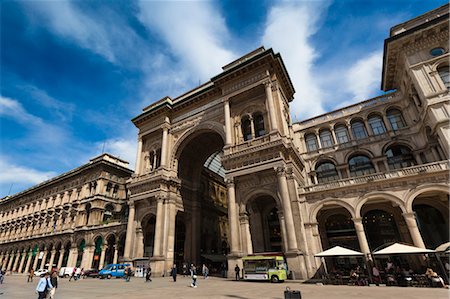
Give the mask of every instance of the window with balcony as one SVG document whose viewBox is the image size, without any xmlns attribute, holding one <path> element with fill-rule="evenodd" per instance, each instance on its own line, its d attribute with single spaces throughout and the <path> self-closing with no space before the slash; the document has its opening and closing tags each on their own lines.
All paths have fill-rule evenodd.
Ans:
<svg viewBox="0 0 450 299">
<path fill-rule="evenodd" d="M 247 116 L 243 118 L 241 122 L 241 127 L 244 140 L 244 141 L 251 140 L 252 138 L 251 125 L 251 121 L 249 117 Z"/>
<path fill-rule="evenodd" d="M 450 89 L 450 79 L 449 70 L 449 66 L 440 66 L 437 70 L 440 77 L 444 84 L 447 89 Z"/>
<path fill-rule="evenodd" d="M 103 216 L 103 222 L 107 222 L 111 220 L 113 217 L 113 213 L 114 209 L 112 205 L 108 204 L 105 208 Z"/>
<path fill-rule="evenodd" d="M 388 148 L 385 153 L 390 170 L 391 169 L 397 169 L 412 166 L 417 164 L 412 154 L 410 149 L 405 146 L 397 145 L 395 145 Z"/>
<path fill-rule="evenodd" d="M 385 133 L 386 131 L 383 121 L 381 117 L 377 115 L 373 115 L 369 117 L 368 122 L 371 128 L 373 135 L 380 135 Z"/>
<path fill-rule="evenodd" d="M 316 172 L 318 183 L 324 183 L 338 180 L 339 178 L 336 168 L 334 164 L 328 161 L 319 164 L 316 168 Z"/>
<path fill-rule="evenodd" d="M 406 126 L 406 124 L 403 118 L 402 114 L 399 110 L 395 109 L 391 109 L 387 111 L 387 117 L 390 123 L 391 127 L 393 131 L 396 131 Z"/>
<path fill-rule="evenodd" d="M 376 172 L 374 167 L 370 160 L 367 156 L 361 155 L 356 155 L 358 156 L 354 156 L 350 159 L 348 163 L 349 167 L 351 177 L 366 175 L 371 174 Z"/>
<path fill-rule="evenodd" d="M 345 126 L 342 125 L 335 128 L 335 133 L 337 140 L 338 143 L 340 144 L 349 142 L 349 139 L 347 129 Z"/>
<path fill-rule="evenodd" d="M 309 152 L 316 151 L 318 149 L 317 140 L 316 136 L 314 134 L 310 134 L 305 137 L 305 141 L 308 153 Z"/>
<path fill-rule="evenodd" d="M 367 132 L 364 123 L 361 121 L 354 121 L 351 126 L 354 138 L 357 139 L 363 139 L 367 138 Z"/>
<path fill-rule="evenodd" d="M 334 145 L 333 138 L 331 132 L 328 130 L 322 130 L 319 135 L 321 143 L 322 148 L 325 148 L 330 147 Z"/>
</svg>

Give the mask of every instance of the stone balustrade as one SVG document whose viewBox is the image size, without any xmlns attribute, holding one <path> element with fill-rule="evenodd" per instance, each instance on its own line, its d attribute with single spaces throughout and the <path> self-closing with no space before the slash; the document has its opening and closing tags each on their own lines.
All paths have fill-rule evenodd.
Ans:
<svg viewBox="0 0 450 299">
<path fill-rule="evenodd" d="M 450 167 L 449 166 L 449 160 L 440 161 L 431 163 L 418 165 L 410 167 L 388 171 L 384 173 L 377 173 L 369 175 L 349 178 L 321 184 L 307 186 L 303 187 L 299 187 L 299 193 L 305 193 L 314 192 L 333 189 L 345 187 L 354 185 L 359 184 L 363 184 L 390 179 L 416 175 L 424 173 L 428 173 L 444 171 L 448 171 Z"/>
</svg>

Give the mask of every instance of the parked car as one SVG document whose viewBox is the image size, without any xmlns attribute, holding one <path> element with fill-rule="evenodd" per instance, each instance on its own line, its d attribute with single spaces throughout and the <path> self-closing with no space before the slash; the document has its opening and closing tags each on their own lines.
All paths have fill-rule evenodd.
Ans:
<svg viewBox="0 0 450 299">
<path fill-rule="evenodd" d="M 61 277 L 67 278 L 71 276 L 73 272 L 74 267 L 62 267 L 59 272 L 58 276 Z M 82 269 L 78 268 L 76 270 L 76 275 L 80 275 L 81 274 L 81 270 Z"/>
<path fill-rule="evenodd" d="M 89 270 L 85 270 L 84 273 L 83 277 L 85 278 L 88 277 L 97 278 L 99 275 L 99 270 L 97 269 L 87 269 Z"/>
<path fill-rule="evenodd" d="M 130 264 L 109 264 L 99 272 L 98 276 L 103 279 L 106 278 L 110 279 L 110 278 L 114 277 L 118 278 L 126 276 L 125 275 L 124 271 L 126 267 L 131 266 Z"/>
<path fill-rule="evenodd" d="M 48 271 L 47 269 L 39 269 L 34 272 L 34 276 L 40 277 L 44 275 L 44 274 L 49 272 Z"/>
</svg>

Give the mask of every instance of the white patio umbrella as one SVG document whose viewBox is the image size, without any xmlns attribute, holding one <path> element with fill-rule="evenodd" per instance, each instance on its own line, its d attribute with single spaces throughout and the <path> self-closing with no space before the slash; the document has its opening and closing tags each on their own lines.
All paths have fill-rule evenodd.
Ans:
<svg viewBox="0 0 450 299">
<path fill-rule="evenodd" d="M 360 256 L 364 256 L 364 253 L 349 249 L 340 246 L 336 246 L 334 247 L 314 255 L 317 257 L 320 257 L 325 268 L 325 272 L 328 274 L 327 268 L 326 265 L 324 258 L 327 257 L 343 257 Z"/>
<path fill-rule="evenodd" d="M 399 243 L 395 243 L 391 245 L 380 250 L 375 251 L 371 254 L 376 255 L 390 255 L 409 254 L 422 254 L 435 253 L 435 251 L 429 249 L 412 246 Z"/>
</svg>

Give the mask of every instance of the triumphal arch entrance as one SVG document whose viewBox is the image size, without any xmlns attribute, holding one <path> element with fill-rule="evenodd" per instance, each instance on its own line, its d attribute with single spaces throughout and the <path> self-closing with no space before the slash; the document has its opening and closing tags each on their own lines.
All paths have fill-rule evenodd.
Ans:
<svg viewBox="0 0 450 299">
<path fill-rule="evenodd" d="M 136 170 L 129 185 L 130 197 L 129 216 L 124 257 L 128 260 L 150 262 L 155 273 L 165 273 L 173 264 L 210 262 L 228 264 L 228 271 L 233 271 L 235 264 L 241 264 L 241 258 L 246 255 L 264 252 L 282 252 L 286 256 L 290 268 L 300 276 L 307 277 L 308 260 L 304 258 L 301 248 L 305 237 L 301 227 L 294 228 L 294 218 L 301 219 L 304 212 L 290 202 L 297 201 L 297 188 L 305 183 L 302 175 L 303 163 L 293 142 L 288 103 L 293 99 L 294 89 L 280 55 L 269 49 L 260 48 L 223 67 L 223 72 L 204 84 L 174 99 L 166 97 L 143 109 L 143 113 L 132 120 L 139 130 Z"/>
</svg>

